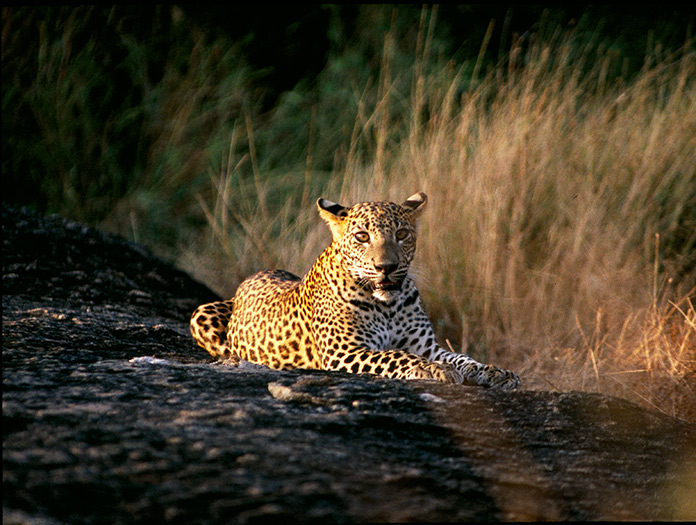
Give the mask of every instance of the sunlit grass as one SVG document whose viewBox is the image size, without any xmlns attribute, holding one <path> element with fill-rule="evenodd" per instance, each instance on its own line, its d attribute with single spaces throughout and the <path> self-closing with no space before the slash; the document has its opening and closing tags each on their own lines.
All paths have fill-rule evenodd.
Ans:
<svg viewBox="0 0 696 525">
<path fill-rule="evenodd" d="M 630 82 L 607 82 L 606 73 L 611 56 L 587 56 L 569 40 L 560 39 L 525 50 L 513 48 L 510 61 L 482 78 L 463 78 L 461 72 L 417 61 L 410 78 L 400 77 L 390 66 L 389 35 L 386 41 L 377 99 L 358 91 L 345 104 L 356 109 L 352 136 L 329 177 L 313 172 L 311 150 L 305 167 L 263 172 L 255 158 L 253 125 L 239 122 L 229 151 L 238 151 L 235 140 L 251 145 L 240 159 L 230 155 L 210 177 L 214 200 L 198 199 L 208 218 L 207 234 L 182 252 L 180 263 L 224 295 L 231 295 L 241 279 L 265 267 L 280 267 L 302 274 L 331 239 L 315 210 L 314 202 L 319 195 L 347 204 L 364 200 L 388 199 L 399 202 L 419 189 L 429 194 L 428 209 L 421 219 L 418 252 L 413 271 L 439 336 L 476 357 L 520 372 L 529 388 L 596 391 L 622 396 L 671 415 L 696 420 L 696 316 L 694 305 L 696 271 L 696 55 L 689 45 L 677 56 L 650 56 L 642 72 Z M 244 164 L 252 165 L 252 177 L 236 176 Z M 412 86 L 406 95 L 399 86 Z"/>
</svg>

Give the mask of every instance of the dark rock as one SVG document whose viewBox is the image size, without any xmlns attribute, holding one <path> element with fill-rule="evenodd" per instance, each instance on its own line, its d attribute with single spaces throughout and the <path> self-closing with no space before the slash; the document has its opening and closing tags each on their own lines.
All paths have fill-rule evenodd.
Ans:
<svg viewBox="0 0 696 525">
<path fill-rule="evenodd" d="M 217 299 L 209 290 L 132 243 L 56 217 L 41 218 L 21 209 L 3 208 L 3 519 L 5 523 L 197 523 L 275 521 L 302 522 L 511 520 L 694 519 L 696 427 L 616 398 L 595 394 L 528 391 L 509 393 L 429 382 L 405 382 L 374 377 L 312 371 L 280 372 L 245 364 L 238 368 L 212 362 L 188 335 L 188 317 L 199 303 Z"/>
</svg>

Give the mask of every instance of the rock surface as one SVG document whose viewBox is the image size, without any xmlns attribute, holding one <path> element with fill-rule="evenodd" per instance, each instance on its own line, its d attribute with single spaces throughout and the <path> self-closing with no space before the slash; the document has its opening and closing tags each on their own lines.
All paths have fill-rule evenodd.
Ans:
<svg viewBox="0 0 696 525">
<path fill-rule="evenodd" d="M 216 363 L 194 344 L 188 332 L 188 317 L 199 303 L 216 299 L 212 292 L 132 243 L 56 217 L 43 218 L 23 210 L 3 207 L 3 521 L 7 523 L 243 523 L 263 521 L 306 522 L 507 520 L 696 519 L 696 426 L 641 408 L 624 400 L 595 394 L 528 391 L 504 393 L 479 388 L 311 371 L 278 372 L 246 364 L 238 368 Z"/>
</svg>

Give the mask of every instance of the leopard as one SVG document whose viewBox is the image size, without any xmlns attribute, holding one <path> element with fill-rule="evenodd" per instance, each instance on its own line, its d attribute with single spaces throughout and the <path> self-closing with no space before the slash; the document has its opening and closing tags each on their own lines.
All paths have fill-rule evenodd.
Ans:
<svg viewBox="0 0 696 525">
<path fill-rule="evenodd" d="M 476 385 L 508 391 L 518 390 L 522 383 L 515 372 L 479 362 L 465 353 L 446 349 L 439 345 L 410 270 L 416 247 L 416 222 L 427 202 L 426 193 L 418 192 L 399 204 L 386 201 L 362 202 L 346 207 L 324 198 L 317 199 L 316 204 L 319 214 L 329 227 L 333 239 L 302 278 L 290 272 L 278 269 L 261 271 L 243 281 L 231 299 L 201 305 L 192 313 L 189 330 L 197 344 L 220 361 L 237 364 L 248 362 L 280 370 L 301 368 L 375 375 L 393 379 L 429 380 L 466 385 Z"/>
</svg>

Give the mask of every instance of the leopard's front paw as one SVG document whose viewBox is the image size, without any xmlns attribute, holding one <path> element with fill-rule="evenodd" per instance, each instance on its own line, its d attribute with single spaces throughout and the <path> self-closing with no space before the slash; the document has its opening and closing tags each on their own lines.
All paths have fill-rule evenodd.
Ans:
<svg viewBox="0 0 696 525">
<path fill-rule="evenodd" d="M 465 365 L 461 371 L 464 377 L 465 382 L 470 382 L 481 386 L 485 386 L 499 389 L 503 391 L 512 391 L 521 388 L 521 381 L 518 375 L 514 372 L 496 367 L 492 365 L 483 365 L 478 363 Z"/>
<path fill-rule="evenodd" d="M 511 391 L 521 389 L 521 381 L 519 376 L 515 372 L 508 370 L 499 368 L 488 364 L 486 368 L 491 368 L 488 372 L 488 384 L 492 387 L 505 391 Z"/>
<path fill-rule="evenodd" d="M 424 360 L 411 367 L 406 376 L 407 379 L 426 379 L 435 380 L 448 383 L 462 383 L 463 379 L 461 372 L 454 366 L 450 364 L 442 362 L 430 362 Z"/>
</svg>

